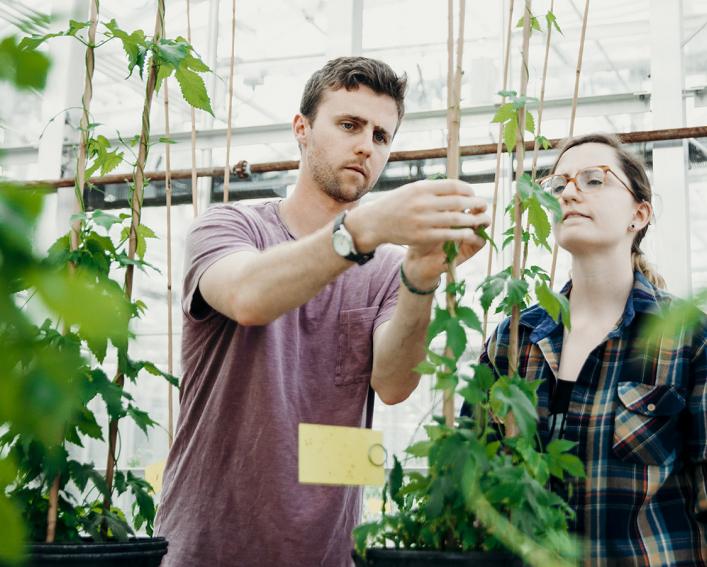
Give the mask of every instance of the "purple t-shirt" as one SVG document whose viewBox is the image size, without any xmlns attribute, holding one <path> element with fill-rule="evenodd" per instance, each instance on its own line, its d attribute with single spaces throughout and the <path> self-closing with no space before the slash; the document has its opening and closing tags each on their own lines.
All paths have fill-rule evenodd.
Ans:
<svg viewBox="0 0 707 567">
<path fill-rule="evenodd" d="M 372 367 L 372 335 L 376 327 L 393 316 L 399 283 L 397 273 L 403 249 L 390 245 L 379 247 L 373 260 L 362 266 L 353 266 L 326 286 L 315 298 L 264 326 L 243 327 L 208 307 L 197 287 L 203 273 L 217 260 L 236 251 L 264 249 L 294 239 L 279 217 L 277 202 L 249 206 L 234 204 L 213 206 L 198 219 L 188 234 L 183 297 L 182 383 L 180 393 L 180 414 L 175 440 L 167 461 L 156 531 L 169 539 L 169 551 L 161 566 L 174 567 L 286 565 L 290 567 L 350 565 L 351 531 L 360 519 L 361 489 L 353 487 L 303 485 L 298 482 L 298 423 L 310 423 L 362 427 L 364 420 L 364 409 Z"/>
</svg>

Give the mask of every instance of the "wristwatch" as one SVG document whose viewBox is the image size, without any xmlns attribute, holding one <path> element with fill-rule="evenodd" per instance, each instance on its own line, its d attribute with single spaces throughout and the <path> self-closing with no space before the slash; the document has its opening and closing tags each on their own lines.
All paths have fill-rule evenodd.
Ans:
<svg viewBox="0 0 707 567">
<path fill-rule="evenodd" d="M 337 254 L 350 261 L 355 262 L 360 265 L 363 265 L 374 257 L 374 251 L 367 253 L 360 253 L 356 250 L 352 236 L 345 226 L 344 222 L 347 212 L 345 211 L 336 217 L 334 224 L 332 236 L 332 244 L 334 249 Z"/>
</svg>

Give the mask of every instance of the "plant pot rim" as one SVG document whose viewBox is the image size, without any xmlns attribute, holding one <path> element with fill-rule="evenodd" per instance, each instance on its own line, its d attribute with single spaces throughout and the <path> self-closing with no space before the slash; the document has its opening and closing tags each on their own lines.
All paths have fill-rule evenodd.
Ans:
<svg viewBox="0 0 707 567">
<path fill-rule="evenodd" d="M 139 537 L 131 538 L 126 541 L 115 541 L 97 542 L 87 538 L 79 542 L 55 542 L 51 543 L 41 542 L 30 543 L 29 550 L 32 557 L 38 559 L 60 556 L 65 559 L 75 558 L 85 560 L 93 557 L 98 558 L 102 557 L 106 554 L 119 554 L 125 558 L 143 558 L 147 556 L 161 556 L 165 554 L 168 546 L 167 540 L 163 537 Z"/>
</svg>

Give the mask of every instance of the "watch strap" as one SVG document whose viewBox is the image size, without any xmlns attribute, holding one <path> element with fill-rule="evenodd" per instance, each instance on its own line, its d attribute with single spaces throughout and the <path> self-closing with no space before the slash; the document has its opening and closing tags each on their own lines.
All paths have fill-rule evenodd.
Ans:
<svg viewBox="0 0 707 567">
<path fill-rule="evenodd" d="M 343 230 L 347 233 L 351 241 L 352 252 L 343 257 L 346 259 L 361 265 L 365 264 L 373 258 L 375 250 L 368 253 L 360 253 L 356 250 L 352 235 L 349 233 L 344 224 L 344 222 L 348 211 L 344 211 L 336 217 L 333 228 L 333 234 Z"/>
</svg>

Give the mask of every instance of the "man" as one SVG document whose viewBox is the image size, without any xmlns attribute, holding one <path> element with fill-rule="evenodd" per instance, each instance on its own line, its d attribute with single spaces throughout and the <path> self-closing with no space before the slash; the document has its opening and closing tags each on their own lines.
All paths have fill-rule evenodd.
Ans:
<svg viewBox="0 0 707 567">
<path fill-rule="evenodd" d="M 215 566 L 342 566 L 350 563 L 351 531 L 359 519 L 361 490 L 356 488 L 298 484 L 297 435 L 299 422 L 361 427 L 369 383 L 383 402 L 393 405 L 406 399 L 419 382 L 412 369 L 424 356 L 424 339 L 434 291 L 445 268 L 442 244 L 449 239 L 460 243 L 462 262 L 484 246 L 474 229 L 488 224 L 484 203 L 465 182 L 445 180 L 416 182 L 389 192 L 374 202 L 359 206 L 359 200 L 374 186 L 389 156 L 392 141 L 402 119 L 405 82 L 383 63 L 362 57 L 334 59 L 310 78 L 292 127 L 301 151 L 300 173 L 293 193 L 285 200 L 252 206 L 234 204 L 211 207 L 195 224 L 188 237 L 184 289 L 183 370 L 178 431 L 166 467 L 157 531 L 169 539 L 168 567 Z M 407 252 L 389 243 L 408 245 Z"/>
</svg>

